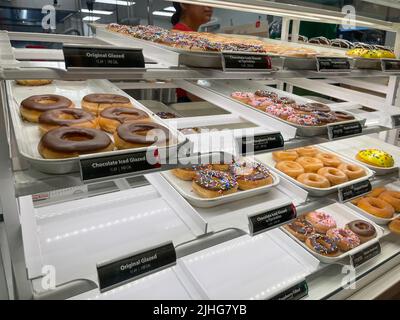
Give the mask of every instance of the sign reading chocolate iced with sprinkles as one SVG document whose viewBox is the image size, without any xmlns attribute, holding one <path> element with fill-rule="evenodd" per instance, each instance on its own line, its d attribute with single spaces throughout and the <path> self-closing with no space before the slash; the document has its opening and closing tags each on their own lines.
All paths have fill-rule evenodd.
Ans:
<svg viewBox="0 0 400 320">
<path fill-rule="evenodd" d="M 272 60 L 268 55 L 264 54 L 255 53 L 235 52 L 222 52 L 222 65 L 224 71 L 238 71 L 245 70 L 252 71 L 250 70 L 257 71 L 266 71 L 272 69 Z"/>
</svg>

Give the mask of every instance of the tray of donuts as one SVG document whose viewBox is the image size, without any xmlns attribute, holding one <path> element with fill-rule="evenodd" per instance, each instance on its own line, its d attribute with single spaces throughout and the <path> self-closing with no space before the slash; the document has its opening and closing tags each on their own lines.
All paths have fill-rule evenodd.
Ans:
<svg viewBox="0 0 400 320">
<path fill-rule="evenodd" d="M 354 160 L 346 158 L 320 147 L 312 146 L 305 147 L 257 155 L 256 158 L 267 165 L 287 179 L 306 190 L 310 195 L 317 196 L 323 196 L 332 193 L 337 192 L 339 188 L 369 179 L 373 176 L 374 172 L 367 167 Z"/>
<path fill-rule="evenodd" d="M 279 184 L 280 179 L 278 175 L 272 171 L 265 165 L 255 161 L 244 158 L 233 160 L 230 164 L 224 163 L 212 164 L 194 165 L 188 168 L 180 168 L 167 171 L 161 173 L 174 188 L 191 204 L 198 207 L 212 207 L 234 201 L 268 192 L 272 188 Z"/>
<path fill-rule="evenodd" d="M 9 107 L 18 147 L 20 154 L 39 170 L 46 173 L 61 174 L 79 171 L 79 156 L 90 154 L 102 155 L 106 153 L 110 155 L 124 152 L 128 149 L 139 152 L 146 150 L 151 146 L 156 146 L 161 150 L 167 148 L 175 148 L 187 141 L 185 137 L 158 117 L 154 116 L 152 112 L 106 80 L 68 81 L 55 81 L 42 87 L 21 85 L 8 80 L 7 85 Z"/>
<path fill-rule="evenodd" d="M 304 248 L 324 263 L 333 263 L 346 257 L 354 254 L 369 246 L 374 241 L 378 241 L 384 234 L 383 229 L 373 222 L 364 218 L 345 205 L 336 203 L 301 216 L 280 228 Z"/>
</svg>

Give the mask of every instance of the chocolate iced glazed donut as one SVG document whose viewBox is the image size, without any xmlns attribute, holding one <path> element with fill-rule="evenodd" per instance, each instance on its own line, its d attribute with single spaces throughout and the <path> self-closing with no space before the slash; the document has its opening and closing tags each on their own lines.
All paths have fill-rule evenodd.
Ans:
<svg viewBox="0 0 400 320">
<path fill-rule="evenodd" d="M 337 121 L 346 121 L 355 119 L 355 117 L 350 114 L 340 111 L 332 111 L 331 114 L 333 114 L 337 119 Z"/>
<path fill-rule="evenodd" d="M 20 106 L 20 110 L 22 117 L 28 121 L 37 123 L 39 117 L 43 112 L 51 110 L 70 108 L 74 106 L 73 102 L 67 98 L 59 95 L 47 94 L 45 95 L 35 95 L 27 98 L 22 101 Z"/>
<path fill-rule="evenodd" d="M 165 127 L 161 125 L 155 123 L 145 122 L 127 122 L 120 125 L 117 129 L 114 134 L 114 140 L 116 145 L 118 149 L 125 149 L 143 147 L 149 146 L 155 144 L 159 145 L 168 142 L 169 136 L 169 130 Z"/>
<path fill-rule="evenodd" d="M 115 94 L 109 94 L 93 93 L 95 94 L 90 94 L 83 97 L 82 102 L 82 108 L 87 111 L 97 115 L 103 110 L 110 107 L 133 107 L 130 101 L 130 99 L 124 96 Z"/>
<path fill-rule="evenodd" d="M 351 230 L 352 231 L 360 238 L 362 244 L 363 243 L 367 241 L 376 237 L 376 230 L 374 226 L 368 222 L 363 220 L 357 220 L 350 222 L 345 226 L 346 228 Z"/>
<path fill-rule="evenodd" d="M 39 118 L 39 128 L 43 134 L 52 129 L 65 126 L 66 127 L 78 127 L 93 128 L 97 128 L 98 123 L 96 117 L 89 113 L 80 109 L 72 108 L 67 108 L 63 109 L 59 109 L 47 111 L 41 114 Z"/>
<path fill-rule="evenodd" d="M 82 154 L 96 153 L 99 152 L 112 151 L 114 148 L 112 141 L 107 134 L 99 130 L 95 129 L 71 127 L 61 127 L 48 131 L 41 139 L 38 148 L 39 153 L 46 159 L 55 159 L 76 157 Z"/>
<path fill-rule="evenodd" d="M 116 107 L 111 107 L 104 110 L 100 112 L 99 121 L 100 127 L 107 132 L 114 133 L 117 127 L 121 124 L 125 122 L 138 121 L 138 120 L 143 121 L 143 120 L 150 121 L 149 115 L 144 111 L 136 108 Z"/>
<path fill-rule="evenodd" d="M 314 112 L 326 112 L 326 113 L 331 111 L 330 107 L 324 104 L 316 102 L 309 102 L 311 103 L 306 103 L 306 106 L 310 107 Z"/>
</svg>

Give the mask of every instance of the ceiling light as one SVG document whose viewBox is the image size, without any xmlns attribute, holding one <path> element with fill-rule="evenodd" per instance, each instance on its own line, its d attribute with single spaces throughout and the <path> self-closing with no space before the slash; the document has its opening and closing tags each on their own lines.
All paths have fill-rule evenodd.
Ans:
<svg viewBox="0 0 400 320">
<path fill-rule="evenodd" d="M 109 4 L 125 6 L 130 6 L 135 4 L 135 2 L 126 1 L 120 0 L 96 0 L 96 3 L 100 3 Z"/>
<path fill-rule="evenodd" d="M 86 16 L 81 20 L 86 21 L 96 21 L 100 19 L 101 19 L 101 17 L 93 16 Z"/>
<path fill-rule="evenodd" d="M 170 17 L 173 15 L 173 12 L 157 11 L 153 11 L 153 15 L 157 16 L 161 16 Z"/>
<path fill-rule="evenodd" d="M 100 14 L 101 15 L 110 15 L 114 12 L 110 11 L 98 10 L 93 10 L 91 11 L 87 9 L 81 9 L 80 11 L 84 13 Z"/>
<path fill-rule="evenodd" d="M 172 6 L 170 6 L 163 9 L 165 11 L 176 12 L 176 9 Z"/>
</svg>

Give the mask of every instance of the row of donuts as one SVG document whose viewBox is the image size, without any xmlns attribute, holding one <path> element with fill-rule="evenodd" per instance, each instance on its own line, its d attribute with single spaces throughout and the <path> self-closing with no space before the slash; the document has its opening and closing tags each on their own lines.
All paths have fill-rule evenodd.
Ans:
<svg viewBox="0 0 400 320">
<path fill-rule="evenodd" d="M 341 228 L 337 226 L 337 223 L 331 215 L 323 211 L 313 211 L 285 225 L 284 228 L 295 237 L 306 244 L 309 249 L 323 256 L 334 257 L 355 248 L 361 244 L 366 242 L 376 237 L 377 232 L 374 226 L 369 222 L 362 220 L 355 220 L 348 223 Z"/>
<path fill-rule="evenodd" d="M 347 182 L 365 176 L 366 174 L 365 170 L 360 166 L 343 162 L 340 158 L 333 154 L 324 152 L 317 148 L 312 146 L 282 151 L 277 151 L 272 153 L 273 158 L 276 163 L 275 166 L 278 170 L 305 185 L 316 188 L 327 188 Z"/>
<path fill-rule="evenodd" d="M 71 100 L 63 96 L 52 94 L 36 95 L 28 97 L 21 102 L 20 111 L 22 118 L 30 122 L 39 124 L 40 131 L 43 135 L 38 146 L 39 153 L 46 159 L 56 159 L 76 157 L 82 154 L 110 151 L 116 149 L 126 149 L 146 147 L 156 142 L 160 144 L 169 141 L 169 129 L 152 121 L 148 113 L 133 106 L 130 100 L 126 97 L 114 94 L 95 93 L 84 96 L 81 103 L 82 109 L 76 108 Z M 104 132 L 98 128 L 114 135 L 114 141 Z"/>
<path fill-rule="evenodd" d="M 287 97 L 280 97 L 277 93 L 266 90 L 258 90 L 254 92 L 249 92 L 237 91 L 230 94 L 232 98 L 267 113 L 286 121 L 299 125 L 306 126 L 320 126 L 332 123 L 353 120 L 354 116 L 345 112 L 339 111 L 332 111 L 329 106 L 321 103 L 313 102 L 314 103 L 298 104 L 294 99 Z"/>
<path fill-rule="evenodd" d="M 202 165 L 193 165 L 193 167 L 172 169 L 172 173 L 178 178 L 187 181 L 192 181 L 192 189 L 200 196 L 204 198 L 213 198 L 234 193 L 240 190 L 247 190 L 262 187 L 273 183 L 274 179 L 267 167 L 257 162 L 243 161 L 233 161 L 230 163 L 206 164 Z"/>
</svg>

